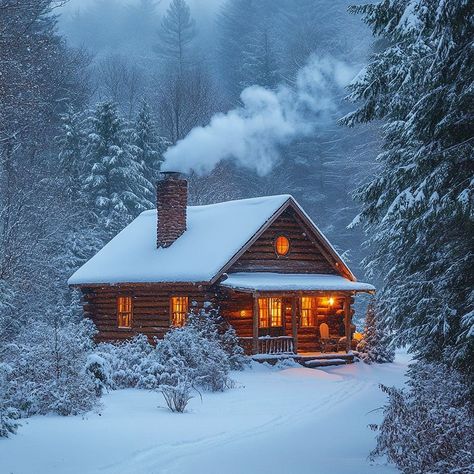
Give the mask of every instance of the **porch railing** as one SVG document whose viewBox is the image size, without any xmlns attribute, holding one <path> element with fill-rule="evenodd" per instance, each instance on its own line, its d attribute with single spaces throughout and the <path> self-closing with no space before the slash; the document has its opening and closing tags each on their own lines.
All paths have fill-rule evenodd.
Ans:
<svg viewBox="0 0 474 474">
<path fill-rule="evenodd" d="M 294 353 L 294 341 L 293 337 L 289 336 L 282 336 L 276 337 L 266 336 L 262 336 L 258 338 L 258 352 L 261 354 L 275 354 L 290 353 Z"/>
</svg>

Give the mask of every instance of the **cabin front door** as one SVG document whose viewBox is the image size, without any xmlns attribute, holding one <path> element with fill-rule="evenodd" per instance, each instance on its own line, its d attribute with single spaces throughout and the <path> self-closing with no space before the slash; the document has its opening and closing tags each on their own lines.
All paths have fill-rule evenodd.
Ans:
<svg viewBox="0 0 474 474">
<path fill-rule="evenodd" d="M 259 333 L 259 337 L 266 336 L 274 337 L 285 336 L 285 326 L 286 319 L 284 299 L 279 297 L 258 297 L 258 313 Z"/>
</svg>

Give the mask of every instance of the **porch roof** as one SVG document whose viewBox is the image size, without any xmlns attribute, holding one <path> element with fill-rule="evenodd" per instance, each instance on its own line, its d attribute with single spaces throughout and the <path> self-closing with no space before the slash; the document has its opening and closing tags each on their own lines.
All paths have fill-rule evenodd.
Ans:
<svg viewBox="0 0 474 474">
<path fill-rule="evenodd" d="M 355 281 L 351 281 L 339 275 L 327 274 L 290 274 L 263 272 L 254 272 L 250 273 L 242 272 L 228 274 L 227 278 L 219 284 L 222 286 L 243 291 L 317 291 L 342 291 L 365 292 L 371 292 L 375 291 L 375 287 L 371 284 Z"/>
</svg>

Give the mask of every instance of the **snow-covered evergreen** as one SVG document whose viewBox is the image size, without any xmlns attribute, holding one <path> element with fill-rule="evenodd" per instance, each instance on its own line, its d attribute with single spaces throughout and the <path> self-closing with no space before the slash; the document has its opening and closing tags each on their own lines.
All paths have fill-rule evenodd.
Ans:
<svg viewBox="0 0 474 474">
<path fill-rule="evenodd" d="M 389 339 L 388 335 L 384 333 L 381 323 L 380 318 L 377 314 L 377 308 L 375 298 L 369 302 L 366 313 L 363 339 L 357 344 L 357 351 L 360 358 L 367 363 L 380 363 L 393 362 L 395 354 L 394 349 L 389 346 Z"/>
<path fill-rule="evenodd" d="M 344 118 L 343 122 L 350 125 L 382 119 L 383 150 L 378 157 L 378 166 L 370 182 L 359 188 L 356 196 L 363 202 L 363 210 L 358 217 L 368 234 L 372 252 L 366 263 L 369 272 L 383 280 L 384 284 L 379 294 L 380 312 L 386 325 L 392 330 L 399 345 L 408 344 L 422 359 L 441 360 L 464 371 L 473 373 L 474 344 L 473 201 L 472 131 L 473 127 L 472 100 L 472 81 L 474 66 L 471 44 L 474 33 L 473 19 L 473 3 L 466 0 L 392 0 L 352 8 L 352 12 L 361 13 L 376 37 L 381 38 L 381 49 L 351 85 L 351 100 L 363 102 L 358 109 Z"/>
<path fill-rule="evenodd" d="M 360 187 L 356 194 L 363 204 L 362 211 L 353 224 L 360 222 L 365 229 L 372 252 L 365 262 L 369 272 L 384 282 L 378 297 L 378 310 L 384 330 L 391 332 L 397 345 L 408 345 L 418 360 L 409 373 L 409 389 L 406 393 L 395 388 L 382 387 L 389 397 L 373 456 L 385 455 L 405 473 L 431 472 L 436 473 L 473 472 L 472 445 L 472 386 L 474 350 L 473 196 L 472 135 L 472 79 L 474 72 L 472 49 L 474 4 L 466 0 L 390 0 L 351 8 L 352 12 L 360 13 L 379 40 L 380 50 L 352 83 L 350 99 L 363 105 L 342 120 L 349 125 L 382 120 L 382 150 L 377 159 L 378 165 L 370 182 Z"/>
<path fill-rule="evenodd" d="M 64 192 L 70 202 L 79 205 L 84 203 L 83 182 L 86 169 L 86 160 L 85 156 L 86 146 L 86 139 L 89 132 L 89 125 L 86 118 L 82 112 L 75 112 L 73 108 L 69 106 L 68 110 L 60 116 L 62 120 L 60 134 L 55 138 L 59 148 L 59 162 L 62 176 L 64 177 Z"/>
<path fill-rule="evenodd" d="M 370 457 L 386 455 L 389 461 L 393 462 L 406 474 L 430 473 L 439 474 L 470 473 L 474 472 L 474 459 L 472 449 L 474 445 L 474 432 L 472 428 L 472 405 L 470 401 L 469 384 L 461 374 L 443 364 L 416 362 L 409 370 L 409 386 L 408 390 L 382 386 L 383 391 L 388 395 L 388 402 L 384 408 L 384 419 L 380 427 L 371 426 L 375 429 L 380 429 L 377 445 Z"/>
<path fill-rule="evenodd" d="M 132 143 L 134 147 L 134 157 L 140 165 L 146 185 L 146 187 L 143 191 L 144 197 L 148 199 L 149 203 L 149 208 L 155 207 L 155 184 L 158 179 L 160 169 L 163 158 L 162 154 L 169 144 L 165 138 L 158 135 L 156 124 L 152 116 L 150 108 L 147 102 L 143 100 L 137 115 L 132 132 Z"/>
<path fill-rule="evenodd" d="M 143 175 L 142 166 L 133 156 L 133 151 L 128 136 L 125 122 L 120 116 L 114 103 L 106 102 L 98 105 L 95 115 L 91 118 L 92 130 L 88 137 L 89 146 L 87 152 L 87 158 L 89 170 L 85 179 L 85 187 L 91 208 L 96 212 L 98 227 L 104 230 L 108 238 L 113 236 L 130 222 L 138 214 L 149 207 L 149 200 L 143 195 L 149 191 L 149 186 Z"/>
<path fill-rule="evenodd" d="M 18 422 L 19 414 L 18 410 L 11 406 L 7 397 L 9 390 L 7 386 L 9 383 L 8 376 L 12 370 L 9 365 L 0 362 L 0 438 L 10 436 L 11 434 L 15 434 L 19 424 Z"/>
<path fill-rule="evenodd" d="M 35 321 L 21 333 L 14 343 L 10 345 L 8 353 L 5 357 L 12 370 L 8 375 L 9 383 L 7 398 L 12 406 L 20 410 L 22 416 L 30 416 L 34 414 L 45 414 L 53 412 L 63 415 L 78 414 L 89 410 L 95 406 L 97 399 L 94 383 L 86 369 L 87 354 L 91 351 L 93 329 L 89 321 L 78 323 L 65 322 L 55 315 L 47 322 Z"/>
</svg>

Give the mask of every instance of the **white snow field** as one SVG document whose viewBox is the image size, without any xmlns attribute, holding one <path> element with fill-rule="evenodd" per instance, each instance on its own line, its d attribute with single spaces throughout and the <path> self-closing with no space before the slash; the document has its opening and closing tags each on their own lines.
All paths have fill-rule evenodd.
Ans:
<svg viewBox="0 0 474 474">
<path fill-rule="evenodd" d="M 370 366 L 361 363 L 322 369 L 312 369 L 300 367 L 274 368 L 256 363 L 248 371 L 232 373 L 238 387 L 223 393 L 203 393 L 202 400 L 197 395 L 190 403 L 188 413 L 175 414 L 168 411 L 160 393 L 133 389 L 116 391 L 103 396 L 103 406 L 99 411 L 82 417 L 38 416 L 23 421 L 17 435 L 0 441 L 0 474 L 132 473 L 137 474 L 201 473 L 292 474 L 380 474 L 397 472 L 395 468 L 380 461 L 372 465 L 366 457 L 374 445 L 375 434 L 366 426 L 381 419 L 380 407 L 385 399 L 378 387 L 378 383 L 402 385 L 409 357 L 405 354 L 397 354 L 396 363 Z"/>
</svg>

